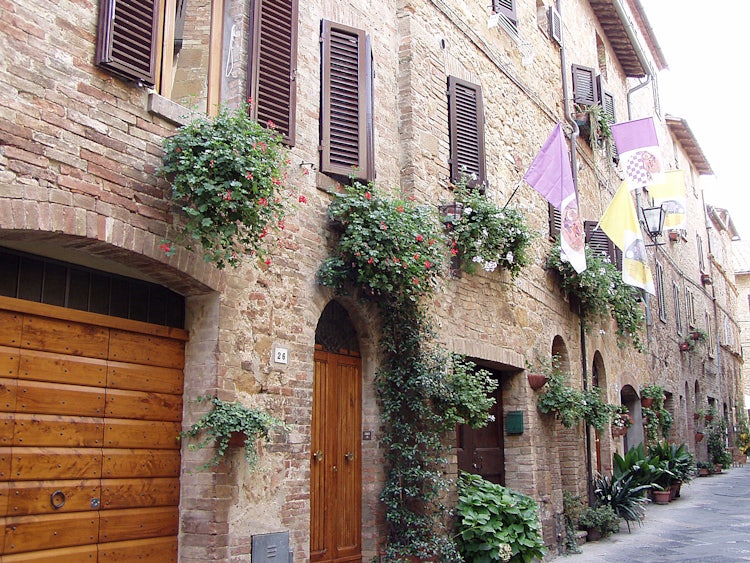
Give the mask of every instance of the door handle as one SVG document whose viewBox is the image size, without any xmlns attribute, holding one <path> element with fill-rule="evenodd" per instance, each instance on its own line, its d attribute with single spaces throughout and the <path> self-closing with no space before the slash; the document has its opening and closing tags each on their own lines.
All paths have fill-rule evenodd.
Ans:
<svg viewBox="0 0 750 563">
<path fill-rule="evenodd" d="M 352 452 L 347 452 L 344 456 L 346 460 L 350 462 L 353 461 L 354 457 L 354 453 Z"/>
<path fill-rule="evenodd" d="M 323 453 L 322 450 L 318 450 L 313 454 L 313 458 L 318 462 L 322 461 L 323 457 Z"/>
</svg>

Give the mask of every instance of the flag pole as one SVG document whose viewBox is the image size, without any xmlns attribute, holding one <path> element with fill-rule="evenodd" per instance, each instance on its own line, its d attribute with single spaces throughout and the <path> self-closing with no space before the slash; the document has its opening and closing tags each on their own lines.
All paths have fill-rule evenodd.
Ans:
<svg viewBox="0 0 750 563">
<path fill-rule="evenodd" d="M 523 177 L 515 186 L 510 196 L 504 205 L 502 209 L 503 211 L 506 208 L 524 181 Z"/>
</svg>

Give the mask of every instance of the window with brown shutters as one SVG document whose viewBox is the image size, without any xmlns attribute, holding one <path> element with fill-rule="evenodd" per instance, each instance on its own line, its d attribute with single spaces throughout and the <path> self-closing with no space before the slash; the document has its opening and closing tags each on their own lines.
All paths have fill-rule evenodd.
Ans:
<svg viewBox="0 0 750 563">
<path fill-rule="evenodd" d="M 548 209 L 549 213 L 548 217 L 549 231 L 549 237 L 555 239 L 559 238 L 562 223 L 561 220 L 561 214 L 560 210 L 553 206 L 552 204 L 548 203 Z"/>
<path fill-rule="evenodd" d="M 483 107 L 481 86 L 450 76 L 448 80 L 450 155 L 450 167 L 451 181 L 455 183 L 465 180 L 470 187 L 482 187 L 486 185 Z"/>
<path fill-rule="evenodd" d="M 606 115 L 608 116 L 611 123 L 616 123 L 615 102 L 615 98 L 613 94 L 605 89 L 601 74 L 596 77 L 597 84 L 597 88 L 599 96 L 598 99 Z"/>
<path fill-rule="evenodd" d="M 369 42 L 364 31 L 324 20 L 322 32 L 322 88 L 321 141 L 321 171 L 347 177 L 351 176 L 359 180 L 374 180 L 374 168 L 372 114 L 372 66 Z"/>
<path fill-rule="evenodd" d="M 97 65 L 121 77 L 148 85 L 156 84 L 159 28 L 159 0 L 101 0 L 99 11 L 99 31 L 95 61 Z"/>
<path fill-rule="evenodd" d="M 262 125 L 271 121 L 282 135 L 285 144 L 292 146 L 295 142 L 296 85 L 298 0 L 255 0 L 250 23 L 250 33 L 248 85 L 248 95 L 253 101 L 254 116 Z"/>
<path fill-rule="evenodd" d="M 597 103 L 599 98 L 598 93 L 595 70 L 593 68 L 577 65 L 572 65 L 572 71 L 574 98 L 574 103 L 585 105 L 592 105 Z"/>
<path fill-rule="evenodd" d="M 597 229 L 598 221 L 584 221 L 584 229 L 586 237 L 586 242 L 591 249 L 604 255 L 616 266 L 618 270 L 622 270 L 622 253 L 611 240 L 602 229 Z"/>
<path fill-rule="evenodd" d="M 492 0 L 492 8 L 494 13 L 498 13 L 504 15 L 515 27 L 517 24 L 516 0 Z"/>
</svg>

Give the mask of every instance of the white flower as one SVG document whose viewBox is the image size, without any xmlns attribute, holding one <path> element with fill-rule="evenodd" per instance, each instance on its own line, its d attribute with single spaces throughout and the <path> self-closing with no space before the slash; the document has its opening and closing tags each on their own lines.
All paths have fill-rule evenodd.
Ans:
<svg viewBox="0 0 750 563">
<path fill-rule="evenodd" d="M 490 272 L 494 271 L 497 267 L 497 262 L 493 261 L 486 261 L 483 267 L 485 271 Z"/>
<path fill-rule="evenodd" d="M 490 414 L 489 416 L 488 414 L 488 421 L 491 422 L 495 422 L 496 419 L 495 416 Z"/>
<path fill-rule="evenodd" d="M 509 251 L 506 256 L 506 261 L 511 264 L 513 264 L 514 260 L 514 255 L 512 251 Z"/>
<path fill-rule="evenodd" d="M 606 331 L 602 329 L 600 329 L 599 332 L 600 335 L 605 335 L 606 333 Z"/>
<path fill-rule="evenodd" d="M 477 255 L 472 258 L 472 262 L 479 263 L 483 262 L 483 260 L 481 256 Z"/>
<path fill-rule="evenodd" d="M 463 214 L 466 215 L 470 215 L 472 212 L 473 211 L 471 207 L 468 206 L 463 209 Z"/>
</svg>

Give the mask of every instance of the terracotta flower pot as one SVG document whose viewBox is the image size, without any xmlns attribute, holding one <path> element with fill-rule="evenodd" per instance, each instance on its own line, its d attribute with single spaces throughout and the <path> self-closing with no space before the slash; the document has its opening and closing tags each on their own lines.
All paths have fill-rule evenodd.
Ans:
<svg viewBox="0 0 750 563">
<path fill-rule="evenodd" d="M 679 346 L 681 352 L 682 351 L 688 351 L 690 350 L 690 346 L 688 342 L 681 342 Z"/>
<path fill-rule="evenodd" d="M 655 504 L 668 504 L 670 501 L 671 493 L 669 489 L 660 491 L 656 490 L 653 491 L 653 500 Z"/>
<path fill-rule="evenodd" d="M 534 390 L 541 389 L 548 381 L 548 377 L 542 374 L 530 373 L 526 375 L 530 386 Z"/>
<path fill-rule="evenodd" d="M 700 418 L 700 414 L 698 413 L 694 413 L 693 418 L 694 416 L 694 420 L 699 420 Z"/>
<path fill-rule="evenodd" d="M 704 437 L 704 433 L 700 432 L 696 432 L 695 437 L 696 444 L 697 443 L 702 441 Z"/>
<path fill-rule="evenodd" d="M 706 422 L 711 422 L 713 419 L 713 415 L 707 414 L 704 417 Z"/>
<path fill-rule="evenodd" d="M 654 400 L 654 398 L 650 397 L 642 397 L 641 399 L 641 403 L 642 407 L 646 408 L 650 408 L 653 404 Z"/>
</svg>

